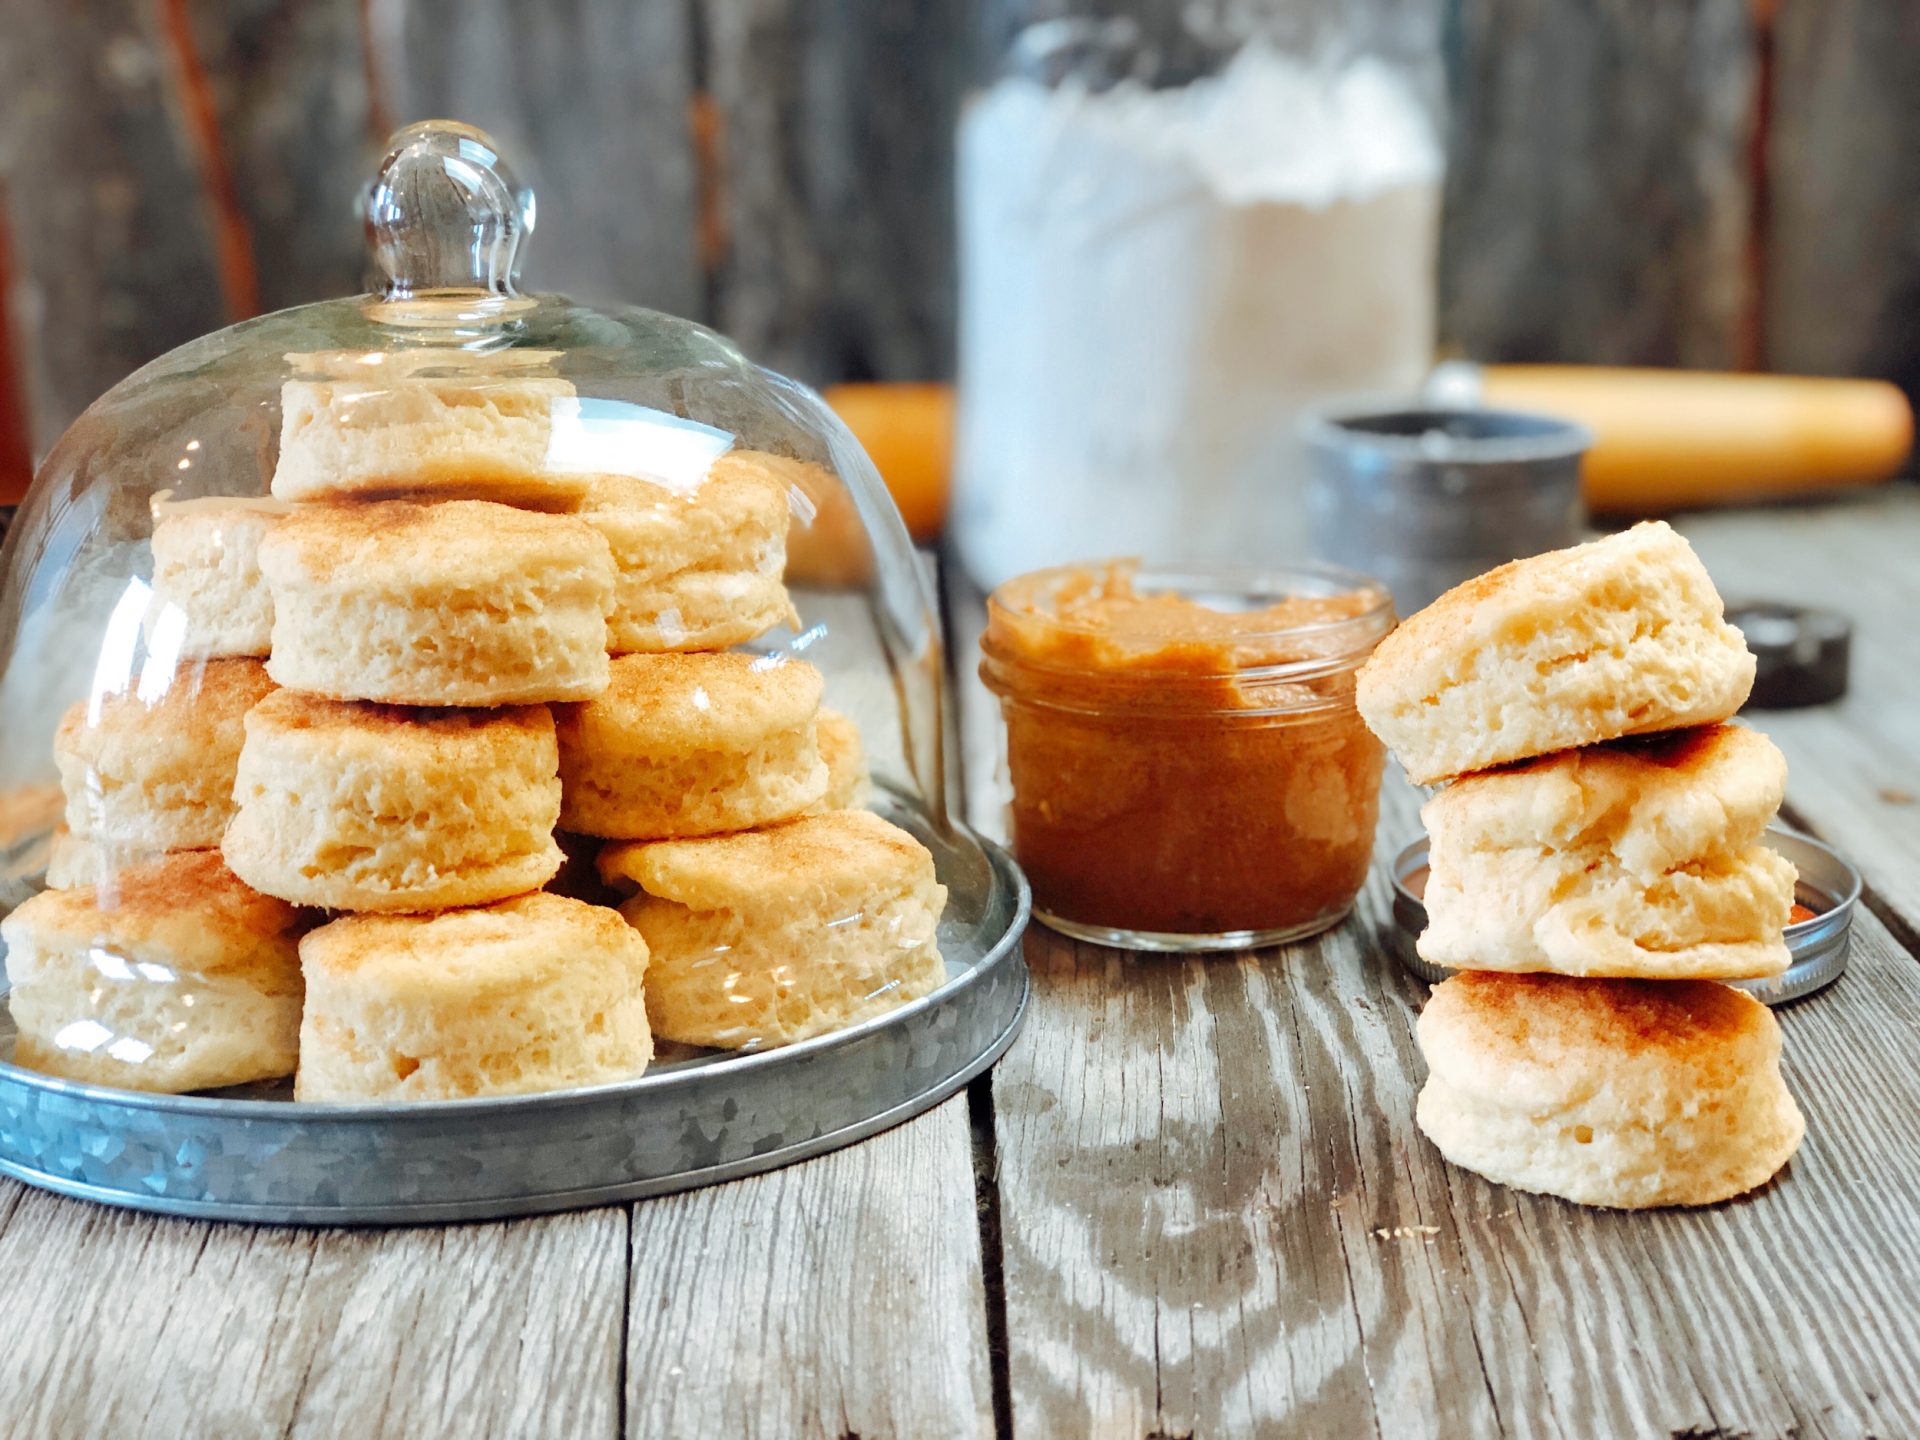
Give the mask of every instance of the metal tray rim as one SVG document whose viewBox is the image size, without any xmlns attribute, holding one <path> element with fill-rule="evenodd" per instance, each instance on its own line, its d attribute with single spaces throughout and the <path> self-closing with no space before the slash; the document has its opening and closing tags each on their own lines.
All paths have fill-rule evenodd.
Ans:
<svg viewBox="0 0 1920 1440">
<path fill-rule="evenodd" d="M 458 1102 L 337 1106 L 300 1105 L 279 1097 L 158 1096 L 78 1084 L 0 1064 L 0 1172 L 50 1192 L 142 1212 L 252 1224 L 397 1225 L 492 1220 L 632 1201 L 757 1174 L 854 1144 L 943 1102 L 988 1068 L 1015 1039 L 1031 1003 L 1032 985 L 1020 941 L 1031 915 L 1031 893 L 1022 870 L 1002 846 L 909 804 L 900 820 L 940 854 L 943 878 L 979 900 L 956 919 L 964 969 L 933 994 L 847 1030 L 790 1046 L 669 1067 L 614 1085 Z"/>
<path fill-rule="evenodd" d="M 732 1074 L 850 1045 L 881 1028 L 900 1024 L 979 985 L 1000 965 L 1009 948 L 1018 944 L 1031 919 L 1031 890 L 1024 873 L 1003 847 L 951 817 L 948 828 L 975 845 L 1014 889 L 1015 911 L 1010 927 L 979 961 L 926 996 L 857 1024 L 790 1045 L 734 1055 L 719 1062 Z M 677 1068 L 664 1068 L 604 1085 L 473 1098 L 382 1103 L 300 1102 L 297 1116 L 320 1123 L 403 1122 L 410 1118 L 437 1121 L 450 1117 L 594 1103 L 616 1097 L 672 1087 L 688 1073 Z M 128 1090 L 49 1076 L 0 1059 L 0 1077 L 61 1098 L 123 1108 L 230 1118 L 286 1119 L 290 1102 L 278 1099 L 248 1099 L 189 1094 L 180 1095 Z M 10 1163 L 0 1153 L 0 1172 L 13 1173 Z"/>
<path fill-rule="evenodd" d="M 992 1045 L 952 1077 L 882 1112 L 793 1145 L 734 1161 L 645 1180 L 521 1195 L 488 1204 L 460 1201 L 383 1204 L 377 1219 L 361 1206 L 333 1207 L 194 1200 L 131 1191 L 70 1180 L 25 1166 L 0 1152 L 0 1173 L 40 1189 L 117 1208 L 181 1218 L 264 1224 L 376 1227 L 495 1221 L 624 1203 L 728 1182 L 815 1158 L 874 1136 L 940 1105 L 981 1075 L 1005 1053 L 1022 1028 L 1031 997 L 1031 980 L 1023 975 L 1019 1003 Z M 597 1087 L 593 1090 L 555 1093 L 604 1095 L 619 1087 Z M 1008 933 L 1016 944 L 1025 926 L 1018 922 Z M 286 1111 L 286 1102 L 264 1101 L 256 1103 Z M 1024 919 L 1026 908 L 1023 902 L 1017 918 Z"/>
</svg>

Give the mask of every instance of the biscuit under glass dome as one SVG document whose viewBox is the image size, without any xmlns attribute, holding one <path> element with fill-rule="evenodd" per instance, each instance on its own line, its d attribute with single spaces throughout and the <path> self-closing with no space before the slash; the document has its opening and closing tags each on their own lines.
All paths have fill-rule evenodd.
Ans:
<svg viewBox="0 0 1920 1440">
<path fill-rule="evenodd" d="M 370 200 L 368 231 L 381 292 L 282 311 L 204 337 L 157 359 L 98 399 L 53 449 L 8 536 L 0 601 L 0 785 L 8 820 L 4 897 L 14 903 L 27 891 L 54 825 L 52 741 L 61 717 L 76 700 L 163 689 L 195 646 L 183 619 L 153 594 L 155 511 L 210 497 L 267 497 L 281 446 L 283 385 L 291 379 L 351 384 L 404 397 L 411 383 L 448 378 L 547 391 L 540 439 L 560 497 L 570 477 L 629 476 L 684 490 L 698 487 L 719 458 L 765 465 L 786 480 L 789 522 L 786 580 L 797 614 L 747 644 L 808 659 L 825 674 L 827 704 L 859 721 L 875 780 L 939 809 L 935 675 L 940 662 L 932 596 L 898 515 L 863 450 L 813 391 L 751 363 L 729 340 L 693 322 L 639 307 L 581 306 L 563 297 L 519 293 L 518 254 L 532 224 L 532 202 L 479 131 L 433 121 L 398 135 Z M 481 483 L 469 494 L 539 505 Z"/>
<path fill-rule="evenodd" d="M 188 343 L 134 373 L 84 412 L 47 458 L 0 555 L 0 915 L 55 882 L 112 884 L 115 872 L 155 853 L 218 846 L 232 798 L 197 781 L 208 746 L 239 745 L 239 719 L 257 697 L 269 626 L 305 627 L 305 645 L 366 647 L 351 615 L 317 599 L 291 617 L 262 614 L 227 571 L 253 562 L 262 527 L 328 476 L 334 501 L 493 501 L 523 512 L 592 510 L 596 497 L 636 484 L 652 495 L 715 497 L 728 541 L 672 573 L 640 576 L 615 651 L 737 650 L 816 666 L 832 713 L 821 746 L 862 743 L 877 809 L 903 806 L 946 833 L 939 723 L 940 644 L 930 583 L 871 461 L 814 391 L 751 363 L 729 340 L 695 323 L 642 308 L 590 306 L 517 288 L 520 247 L 533 227 L 533 204 L 484 134 L 449 122 L 427 122 L 397 134 L 369 197 L 367 227 L 376 291 L 268 315 Z M 493 562 L 486 525 L 455 525 L 461 512 L 441 505 L 428 570 L 482 575 Z M 216 693 L 232 696 L 226 738 L 170 731 L 167 705 Z M 562 616 L 525 614 L 504 576 L 500 614 L 533 625 L 558 654 L 570 643 Z M 644 517 L 602 527 L 614 551 L 653 542 Z M 184 821 L 160 834 L 144 827 L 143 798 L 159 793 Z M 457 395 L 486 395 L 496 429 L 476 438 Z M 438 700 L 400 690 L 380 696 L 401 704 L 465 704 L 456 688 Z M 781 497 L 772 510 L 756 498 L 771 481 Z M 63 797 L 56 748 L 73 768 Z M 726 616 L 751 616 L 736 634 Z"/>
</svg>

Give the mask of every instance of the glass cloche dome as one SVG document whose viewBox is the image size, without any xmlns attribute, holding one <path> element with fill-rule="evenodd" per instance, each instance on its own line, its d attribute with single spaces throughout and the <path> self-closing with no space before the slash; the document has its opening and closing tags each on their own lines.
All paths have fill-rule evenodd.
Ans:
<svg viewBox="0 0 1920 1440">
<path fill-rule="evenodd" d="M 786 855 L 636 855 L 656 841 L 744 834 L 833 809 L 876 811 L 925 841 L 950 897 L 938 931 L 951 976 L 1008 937 L 983 931 L 994 869 L 947 820 L 941 747 L 941 641 L 931 583 L 869 458 L 815 392 L 751 363 L 729 340 L 697 324 L 643 308 L 591 307 L 517 287 L 534 203 L 482 132 L 430 121 L 396 134 L 367 198 L 372 293 L 285 310 L 203 337 L 148 364 L 91 405 L 47 457 L 0 555 L 0 916 L 59 891 L 108 898 L 156 858 L 192 852 L 275 898 L 303 934 L 339 915 L 420 915 L 550 892 L 612 906 L 638 887 L 780 892 Z M 9 930 L 20 1065 L 103 1084 L 183 1091 L 219 1088 L 219 1079 L 145 1086 L 133 1067 L 66 1070 L 27 1059 L 21 927 Z M 58 1032 L 81 1051 L 152 1050 L 104 1012 Z M 834 1026 L 817 1020 L 770 1038 L 748 1029 L 690 1042 L 734 1049 L 793 1042 Z M 215 906 L 196 921 L 204 935 L 261 917 Z M 35 928 L 34 974 L 58 946 L 50 913 Z M 538 832 L 537 856 L 501 839 L 516 828 Z M 206 875 L 177 865 L 166 884 L 191 890 Z M 125 953 L 110 976 L 145 974 L 141 955 Z M 209 980 L 201 1008 L 233 999 Z M 304 939 L 310 1024 L 316 986 Z M 171 932 L 172 955 L 199 943 Z"/>
</svg>

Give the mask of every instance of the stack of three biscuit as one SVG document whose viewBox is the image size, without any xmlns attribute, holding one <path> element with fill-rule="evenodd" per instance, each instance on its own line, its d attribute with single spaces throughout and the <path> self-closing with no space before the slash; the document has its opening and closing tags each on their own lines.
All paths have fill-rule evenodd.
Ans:
<svg viewBox="0 0 1920 1440">
<path fill-rule="evenodd" d="M 1504 566 L 1442 597 L 1384 641 L 1359 677 L 1359 708 L 1417 783 L 1446 785 L 1421 811 L 1431 840 L 1422 959 L 1463 972 L 1435 989 L 1417 1029 L 1431 1071 L 1418 1103 L 1418 1124 L 1451 1161 L 1503 1183 L 1591 1204 L 1628 1208 L 1717 1202 L 1765 1183 L 1797 1149 L 1805 1125 L 1779 1074 L 1780 1030 L 1767 1007 L 1722 982 L 1781 974 L 1796 877 L 1791 864 L 1761 842 L 1784 797 L 1786 762 L 1766 736 L 1726 723 L 1750 692 L 1755 666 L 1698 557 L 1667 525 L 1648 524 L 1598 542 Z"/>
</svg>

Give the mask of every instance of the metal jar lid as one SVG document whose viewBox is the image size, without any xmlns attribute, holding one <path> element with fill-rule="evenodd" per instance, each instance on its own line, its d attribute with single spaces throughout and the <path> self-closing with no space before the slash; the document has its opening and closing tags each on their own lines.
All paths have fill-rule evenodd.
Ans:
<svg viewBox="0 0 1920 1440">
<path fill-rule="evenodd" d="M 1558 417 L 1500 410 L 1429 408 L 1350 409 L 1339 407 L 1311 413 L 1299 425 L 1309 459 L 1305 503 L 1313 554 L 1384 580 L 1403 616 L 1423 608 L 1448 589 L 1508 561 L 1570 546 L 1582 539 L 1581 463 L 1593 440 L 1586 429 Z"/>
<path fill-rule="evenodd" d="M 1850 663 L 1851 622 L 1836 612 L 1768 602 L 1729 606 L 1726 619 L 1740 630 L 1757 662 L 1755 683 L 1748 704 L 1761 709 L 1795 708 L 1832 702 L 1846 695 Z"/>
<path fill-rule="evenodd" d="M 1766 831 L 1762 842 L 1793 863 L 1798 873 L 1796 900 L 1816 912 L 1815 917 L 1789 926 L 1784 933 L 1790 956 L 1789 969 L 1776 977 L 1727 982 L 1767 1004 L 1777 1005 L 1813 994 L 1837 980 L 1846 968 L 1852 922 L 1862 889 L 1861 877 L 1853 865 L 1825 844 L 1777 824 Z M 1438 984 L 1455 972 L 1420 959 L 1414 942 L 1427 925 L 1426 907 L 1410 885 L 1428 869 L 1428 841 L 1424 837 L 1403 849 L 1395 858 L 1391 874 L 1394 892 L 1393 925 L 1387 942 L 1404 968 L 1430 984 Z"/>
</svg>

